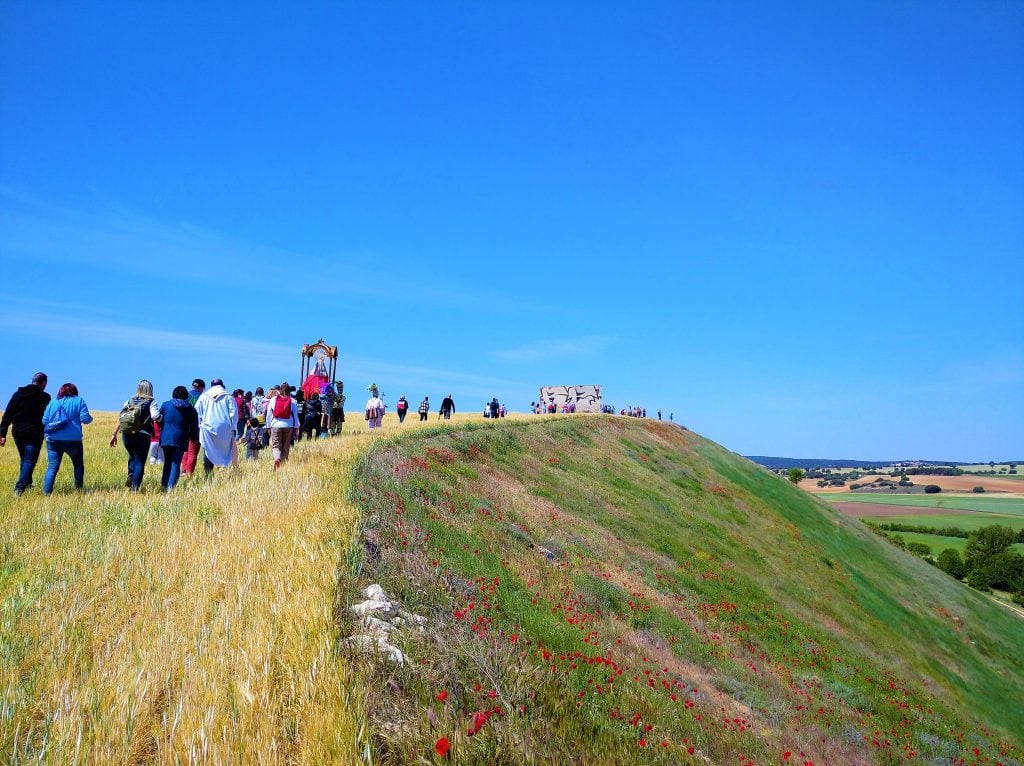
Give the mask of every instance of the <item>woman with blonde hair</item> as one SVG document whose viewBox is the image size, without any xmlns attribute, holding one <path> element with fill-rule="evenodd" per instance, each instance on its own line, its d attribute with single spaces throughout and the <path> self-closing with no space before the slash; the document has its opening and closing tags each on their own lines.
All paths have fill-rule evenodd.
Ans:
<svg viewBox="0 0 1024 766">
<path fill-rule="evenodd" d="M 159 421 L 161 414 L 153 395 L 153 384 L 149 381 L 144 379 L 139 382 L 135 395 L 126 401 L 119 414 L 117 424 L 109 442 L 111 449 L 116 445 L 118 432 L 122 433 L 122 440 L 128 456 L 128 476 L 126 484 L 132 491 L 139 491 L 142 482 L 151 441 L 154 430 L 154 421 Z"/>
</svg>

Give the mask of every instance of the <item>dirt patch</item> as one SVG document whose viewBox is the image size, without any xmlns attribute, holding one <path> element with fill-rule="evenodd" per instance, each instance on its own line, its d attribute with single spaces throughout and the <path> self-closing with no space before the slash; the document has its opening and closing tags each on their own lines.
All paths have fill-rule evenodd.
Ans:
<svg viewBox="0 0 1024 766">
<path fill-rule="evenodd" d="M 832 505 L 846 515 L 853 517 L 875 517 L 925 515 L 929 516 L 940 515 L 962 515 L 964 511 L 956 509 L 897 505 L 893 504 L 831 501 Z"/>
</svg>

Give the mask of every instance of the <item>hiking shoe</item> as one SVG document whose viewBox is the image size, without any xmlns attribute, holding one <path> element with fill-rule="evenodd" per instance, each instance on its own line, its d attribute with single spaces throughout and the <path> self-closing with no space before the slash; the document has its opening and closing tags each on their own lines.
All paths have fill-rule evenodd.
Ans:
<svg viewBox="0 0 1024 766">
<path fill-rule="evenodd" d="M 24 490 L 17 487 L 14 491 L 14 496 L 17 497 L 21 496 L 24 494 Z"/>
</svg>

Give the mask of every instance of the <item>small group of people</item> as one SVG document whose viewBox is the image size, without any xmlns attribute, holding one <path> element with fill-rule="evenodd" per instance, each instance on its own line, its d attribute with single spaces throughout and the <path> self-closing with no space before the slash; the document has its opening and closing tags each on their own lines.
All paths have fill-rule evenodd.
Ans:
<svg viewBox="0 0 1024 766">
<path fill-rule="evenodd" d="M 638 418 L 647 418 L 646 408 L 638 407 L 631 407 L 620 410 L 620 415 Z M 660 418 L 660 412 L 659 414 L 659 420 Z"/>
<path fill-rule="evenodd" d="M 372 383 L 368 387 L 370 396 L 366 403 L 364 417 L 369 429 L 376 429 L 381 427 L 387 407 L 377 385 Z M 455 405 L 451 393 L 442 399 L 437 418 L 448 420 L 455 411 Z M 395 410 L 400 423 L 404 423 L 405 418 L 409 411 L 409 403 L 405 395 L 401 395 L 396 403 Z M 425 396 L 419 405 L 417 410 L 420 422 L 428 420 L 431 407 L 429 397 Z"/>
<path fill-rule="evenodd" d="M 558 414 L 559 408 L 554 397 L 549 397 L 548 403 L 538 402 L 531 402 L 531 412 L 534 414 Z M 575 414 L 577 406 L 576 402 L 572 400 L 565 400 L 561 406 L 561 414 Z"/>
<path fill-rule="evenodd" d="M 484 418 L 491 418 L 493 419 L 506 417 L 507 413 L 507 410 L 504 404 L 499 404 L 499 403 L 496 397 L 484 405 L 483 414 Z"/>
</svg>

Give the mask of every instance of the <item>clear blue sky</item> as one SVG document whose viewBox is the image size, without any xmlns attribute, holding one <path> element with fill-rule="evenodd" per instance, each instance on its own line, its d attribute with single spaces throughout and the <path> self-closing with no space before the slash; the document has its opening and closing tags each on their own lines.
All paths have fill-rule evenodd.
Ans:
<svg viewBox="0 0 1024 766">
<path fill-rule="evenodd" d="M 22 3 L 0 8 L 0 397 L 43 368 L 55 384 L 73 380 L 93 408 L 114 408 L 147 376 L 162 395 L 197 375 L 248 388 L 298 377 L 299 347 L 322 336 L 341 348 L 340 374 L 358 408 L 372 380 L 394 399 L 454 394 L 459 409 L 477 411 L 493 395 L 522 411 L 543 384 L 599 383 L 616 407 L 638 404 L 664 413 L 739 452 L 800 457 L 1024 459 L 1024 5 L 1016 2 L 673 3 L 308 3 L 297 5 L 224 3 Z"/>
</svg>

